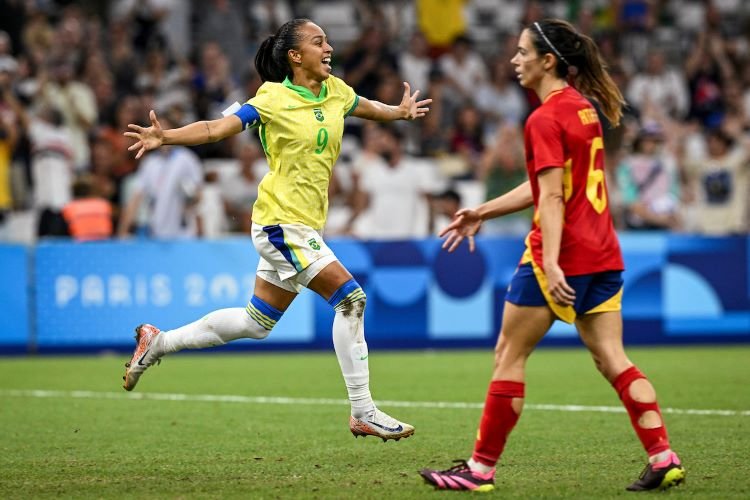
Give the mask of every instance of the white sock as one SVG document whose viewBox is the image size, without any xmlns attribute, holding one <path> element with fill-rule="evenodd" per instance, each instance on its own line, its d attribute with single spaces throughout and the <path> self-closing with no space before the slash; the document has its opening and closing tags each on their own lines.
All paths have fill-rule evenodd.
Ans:
<svg viewBox="0 0 750 500">
<path fill-rule="evenodd" d="M 362 418 L 367 416 L 376 409 L 369 390 L 369 370 L 367 345 L 364 338 L 364 314 L 365 302 L 364 298 L 337 310 L 333 322 L 333 344 L 345 382 L 351 406 L 351 414 L 356 418 Z"/>
<path fill-rule="evenodd" d="M 471 457 L 467 462 L 470 469 L 484 475 L 492 471 L 494 468 L 481 463 L 476 461 Z"/>
<path fill-rule="evenodd" d="M 228 308 L 214 311 L 194 322 L 176 329 L 162 332 L 158 335 L 156 347 L 161 355 L 175 352 L 185 349 L 198 349 L 223 345 L 230 341 L 242 338 L 264 339 L 271 331 L 265 327 L 273 326 L 269 323 L 264 326 L 254 319 L 245 308 Z"/>
</svg>

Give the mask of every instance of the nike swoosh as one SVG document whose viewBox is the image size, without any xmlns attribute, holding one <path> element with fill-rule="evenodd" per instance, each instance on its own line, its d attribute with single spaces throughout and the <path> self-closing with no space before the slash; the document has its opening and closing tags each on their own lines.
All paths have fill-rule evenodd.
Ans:
<svg viewBox="0 0 750 500">
<path fill-rule="evenodd" d="M 150 349 L 148 349 L 141 357 L 138 361 L 138 365 L 143 366 L 147 366 L 143 363 L 142 362 L 150 351 Z"/>
<path fill-rule="evenodd" d="M 403 431 L 403 429 L 402 425 L 398 425 L 398 427 L 392 428 L 387 427 L 379 424 L 372 421 L 366 421 L 369 423 L 384 430 L 388 432 L 394 432 L 394 433 Z"/>
</svg>

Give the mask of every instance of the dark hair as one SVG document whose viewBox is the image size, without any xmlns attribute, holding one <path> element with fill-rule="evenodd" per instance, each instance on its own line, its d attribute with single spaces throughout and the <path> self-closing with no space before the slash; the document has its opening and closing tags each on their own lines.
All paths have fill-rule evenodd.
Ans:
<svg viewBox="0 0 750 500">
<path fill-rule="evenodd" d="M 607 71 L 607 66 L 602 58 L 595 42 L 588 36 L 579 32 L 568 22 L 556 19 L 545 19 L 531 24 L 527 29 L 540 56 L 551 52 L 557 59 L 556 73 L 559 78 L 568 79 L 584 94 L 598 102 L 604 115 L 616 128 L 622 116 L 622 108 L 625 103 L 623 96 Z"/>
<path fill-rule="evenodd" d="M 287 54 L 290 49 L 298 49 L 301 39 L 299 32 L 300 27 L 313 21 L 305 18 L 298 18 L 287 22 L 280 27 L 275 34 L 270 36 L 263 41 L 259 47 L 255 57 L 255 67 L 263 82 L 269 81 L 274 82 L 283 82 L 287 76 L 291 77 L 292 71 Z"/>
<path fill-rule="evenodd" d="M 78 177 L 74 180 L 72 187 L 72 191 L 73 197 L 77 199 L 89 197 L 94 194 L 94 182 L 93 177 L 89 174 L 83 174 Z"/>
<path fill-rule="evenodd" d="M 714 138 L 718 140 L 723 143 L 726 148 L 731 148 L 734 144 L 734 138 L 722 129 L 717 127 L 708 130 L 707 135 L 708 138 Z"/>
</svg>

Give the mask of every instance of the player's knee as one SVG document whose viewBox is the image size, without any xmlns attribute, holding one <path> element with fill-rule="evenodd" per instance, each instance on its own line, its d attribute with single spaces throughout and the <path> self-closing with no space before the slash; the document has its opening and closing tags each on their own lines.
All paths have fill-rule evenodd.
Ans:
<svg viewBox="0 0 750 500">
<path fill-rule="evenodd" d="M 266 338 L 284 313 L 275 308 L 253 294 L 253 296 L 245 309 L 248 315 L 247 320 L 246 337 L 260 340 Z"/>
<path fill-rule="evenodd" d="M 362 317 L 366 306 L 366 295 L 356 280 L 352 279 L 340 286 L 331 296 L 327 301 L 334 309 L 337 313 L 341 313 L 345 316 Z"/>
</svg>

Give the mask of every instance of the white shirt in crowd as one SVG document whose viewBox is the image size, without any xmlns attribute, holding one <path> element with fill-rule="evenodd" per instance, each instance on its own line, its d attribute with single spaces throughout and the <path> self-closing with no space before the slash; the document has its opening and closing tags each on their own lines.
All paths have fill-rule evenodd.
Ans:
<svg viewBox="0 0 750 500">
<path fill-rule="evenodd" d="M 750 159 L 745 149 L 741 146 L 737 146 L 721 158 L 706 158 L 688 162 L 688 169 L 697 198 L 692 208 L 693 216 L 689 218 L 689 229 L 697 231 L 702 234 L 717 235 L 744 234 L 750 229 L 748 219 L 750 215 Z"/>
<path fill-rule="evenodd" d="M 381 157 L 374 157 L 364 162 L 355 161 L 355 165 L 360 172 L 360 189 L 368 194 L 369 204 L 367 208 L 354 223 L 353 231 L 356 236 L 366 239 L 378 239 L 383 240 L 396 239 L 422 238 L 429 235 L 429 206 L 425 195 L 436 190 L 435 167 L 426 161 L 404 156 L 396 166 L 389 166 Z"/>
<path fill-rule="evenodd" d="M 84 83 L 77 81 L 72 81 L 63 87 L 50 81 L 44 88 L 44 97 L 52 108 L 58 109 L 62 113 L 66 127 L 70 130 L 70 142 L 73 154 L 74 168 L 79 171 L 83 170 L 90 165 L 89 127 L 81 124 L 81 118 L 91 125 L 95 124 L 98 116 L 97 106 L 94 94 L 90 87 Z"/>
<path fill-rule="evenodd" d="M 147 155 L 138 170 L 134 183 L 135 191 L 142 193 L 150 209 L 149 221 L 150 235 L 156 238 L 168 238 L 193 237 L 197 235 L 197 228 L 194 210 L 190 210 L 190 199 L 199 195 L 203 182 L 202 166 L 197 155 L 187 148 L 175 146 L 158 150 Z"/>
<path fill-rule="evenodd" d="M 67 127 L 56 127 L 47 122 L 37 119 L 32 119 L 29 125 L 29 136 L 32 148 L 33 199 L 35 208 L 59 211 L 72 199 L 71 189 L 73 177 L 73 150 L 71 146 L 71 135 Z"/>
</svg>

